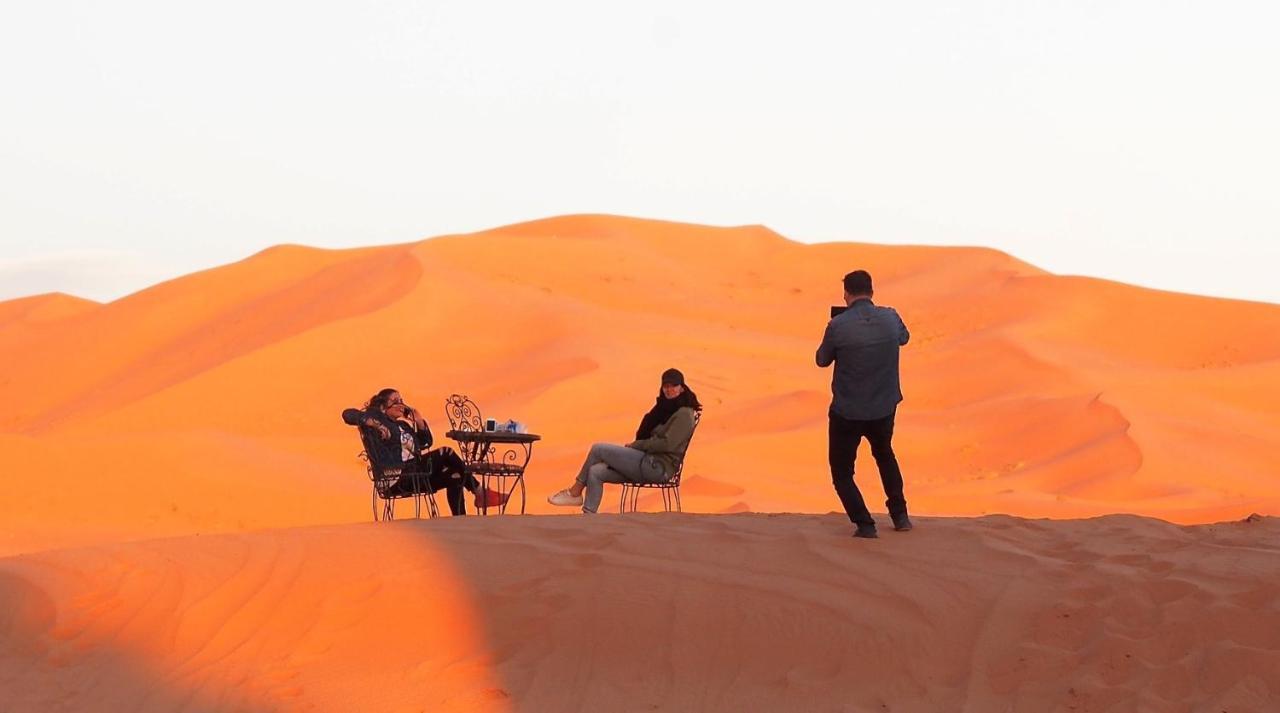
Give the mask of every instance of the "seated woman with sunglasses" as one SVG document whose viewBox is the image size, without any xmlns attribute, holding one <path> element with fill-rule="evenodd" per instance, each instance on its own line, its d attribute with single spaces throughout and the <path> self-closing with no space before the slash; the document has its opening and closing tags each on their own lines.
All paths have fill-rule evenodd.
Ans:
<svg viewBox="0 0 1280 713">
<path fill-rule="evenodd" d="M 474 493 L 475 506 L 497 507 L 505 503 L 507 495 L 488 489 L 482 489 L 476 478 L 469 474 L 461 457 L 449 447 L 430 450 L 434 440 L 428 424 L 419 411 L 405 404 L 398 390 L 388 388 L 380 391 L 371 398 L 364 409 L 345 409 L 341 415 L 345 423 L 365 429 L 372 437 L 370 441 L 381 446 L 382 453 L 368 455 L 383 462 L 405 463 L 406 471 L 393 487 L 408 494 L 425 474 L 431 491 L 445 489 L 452 515 L 466 515 L 463 491 Z"/>
</svg>

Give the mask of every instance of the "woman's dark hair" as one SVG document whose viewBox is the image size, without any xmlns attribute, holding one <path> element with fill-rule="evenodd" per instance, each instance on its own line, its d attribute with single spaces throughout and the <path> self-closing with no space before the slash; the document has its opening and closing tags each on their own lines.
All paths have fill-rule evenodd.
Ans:
<svg viewBox="0 0 1280 713">
<path fill-rule="evenodd" d="M 400 391 L 394 388 L 384 388 L 371 397 L 366 404 L 366 410 L 371 409 L 375 409 L 380 411 L 384 410 L 391 395 Z"/>
<path fill-rule="evenodd" d="M 685 383 L 682 393 L 674 399 L 666 399 L 660 388 L 655 404 L 643 418 L 637 430 L 636 439 L 638 440 L 650 437 L 654 428 L 668 420 L 678 409 L 685 407 L 692 408 L 696 411 L 701 411 L 703 407 L 696 395 Z"/>
</svg>

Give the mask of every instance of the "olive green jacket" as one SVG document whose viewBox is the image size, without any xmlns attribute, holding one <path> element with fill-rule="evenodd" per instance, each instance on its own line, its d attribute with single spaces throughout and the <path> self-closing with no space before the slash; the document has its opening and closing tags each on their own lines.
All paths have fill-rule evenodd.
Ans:
<svg viewBox="0 0 1280 713">
<path fill-rule="evenodd" d="M 627 447 L 634 448 L 645 452 L 662 466 L 665 475 L 669 479 L 675 474 L 684 457 L 695 427 L 695 410 L 689 406 L 678 409 L 667 421 L 655 427 L 650 437 L 628 443 Z"/>
</svg>

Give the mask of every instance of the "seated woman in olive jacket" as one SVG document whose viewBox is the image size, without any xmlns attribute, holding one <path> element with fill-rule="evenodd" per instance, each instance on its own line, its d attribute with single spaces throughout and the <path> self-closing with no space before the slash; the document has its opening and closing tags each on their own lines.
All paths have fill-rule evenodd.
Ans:
<svg viewBox="0 0 1280 713">
<path fill-rule="evenodd" d="M 482 503 L 489 507 L 499 506 L 507 500 L 504 494 L 482 488 L 476 478 L 468 473 L 461 457 L 448 446 L 431 450 L 433 439 L 429 426 L 421 413 L 404 402 L 398 390 L 388 388 L 380 391 L 371 398 L 364 409 L 345 409 L 341 415 L 345 423 L 359 427 L 370 435 L 371 452 L 367 456 L 384 467 L 403 464 L 405 472 L 392 488 L 393 492 L 412 493 L 425 476 L 431 491 L 445 489 L 452 515 L 466 515 L 463 491 L 474 493 L 477 509 Z"/>
<path fill-rule="evenodd" d="M 634 441 L 624 446 L 602 443 L 593 444 L 573 485 L 550 496 L 547 501 L 554 505 L 581 506 L 583 513 L 596 513 L 599 507 L 605 483 L 622 483 L 667 482 L 677 472 L 693 432 L 696 413 L 703 408 L 696 396 L 688 387 L 681 372 L 674 368 L 663 372 L 660 392 L 654 406 L 643 418 Z"/>
</svg>

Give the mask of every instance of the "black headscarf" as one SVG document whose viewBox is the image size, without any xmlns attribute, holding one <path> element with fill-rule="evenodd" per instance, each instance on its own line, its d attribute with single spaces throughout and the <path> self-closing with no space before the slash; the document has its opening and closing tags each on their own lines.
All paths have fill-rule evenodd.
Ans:
<svg viewBox="0 0 1280 713">
<path fill-rule="evenodd" d="M 665 422 L 679 409 L 683 407 L 690 407 L 700 411 L 702 407 L 694 392 L 685 384 L 684 389 L 680 395 L 673 399 L 666 399 L 660 390 L 655 403 L 649 412 L 644 415 L 636 433 L 636 440 L 641 440 L 650 437 L 655 427 Z"/>
</svg>

